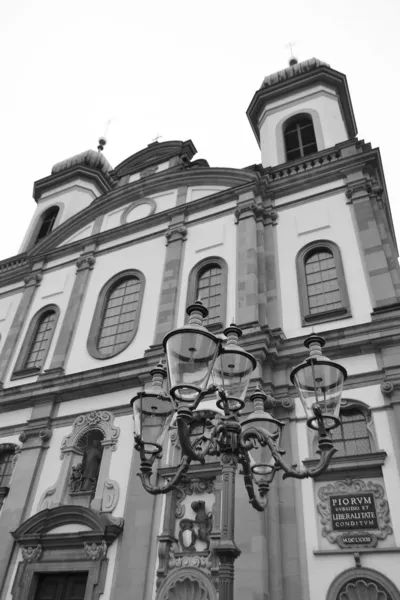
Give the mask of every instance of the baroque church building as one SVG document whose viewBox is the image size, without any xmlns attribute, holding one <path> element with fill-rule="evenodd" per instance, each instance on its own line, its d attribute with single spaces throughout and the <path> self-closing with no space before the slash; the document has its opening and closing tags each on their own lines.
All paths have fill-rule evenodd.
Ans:
<svg viewBox="0 0 400 600">
<path fill-rule="evenodd" d="M 242 169 L 210 166 L 206 159 L 197 159 L 193 141 L 154 142 L 112 169 L 100 146 L 53 165 L 50 175 L 34 183 L 36 209 L 18 255 L 0 263 L 0 600 L 217 600 L 221 565 L 216 551 L 221 539 L 221 471 L 216 457 L 194 466 L 190 476 L 168 495 L 148 495 L 138 478 L 139 456 L 134 446 L 131 398 L 148 386 L 153 368 L 164 359 L 163 337 L 186 320 L 185 308 L 199 298 L 209 311 L 205 326 L 220 335 L 233 319 L 242 332 L 241 345 L 258 360 L 248 392 L 260 386 L 267 395 L 269 410 L 285 424 L 282 443 L 289 464 L 312 466 L 318 461 L 316 439 L 308 429 L 289 377 L 291 369 L 305 358 L 304 338 L 314 331 L 326 339 L 325 353 L 349 372 L 341 399 L 341 424 L 332 433 L 336 453 L 327 471 L 315 479 L 286 479 L 278 472 L 269 490 L 267 511 L 258 513 L 249 504 L 242 476 L 237 474 L 235 540 L 241 552 L 235 563 L 235 598 L 243 600 L 400 600 L 400 309 L 400 276 L 396 241 L 379 150 L 359 139 L 346 76 L 314 58 L 266 77 L 246 112 L 261 152 L 261 162 Z M 164 453 L 155 463 L 160 477 L 171 474 L 182 453 L 171 416 L 147 416 L 143 427 L 156 428 Z M 199 407 L 196 432 L 204 430 L 205 411 Z M 193 532 L 190 544 L 181 533 L 188 525 Z"/>
</svg>

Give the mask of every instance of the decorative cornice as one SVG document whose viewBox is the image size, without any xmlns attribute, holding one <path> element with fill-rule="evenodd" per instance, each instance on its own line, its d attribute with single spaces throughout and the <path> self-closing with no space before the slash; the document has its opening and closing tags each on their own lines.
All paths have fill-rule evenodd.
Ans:
<svg viewBox="0 0 400 600">
<path fill-rule="evenodd" d="M 98 560 L 100 561 L 106 558 L 107 554 L 107 545 L 105 540 L 101 540 L 103 541 L 99 545 L 94 542 L 84 542 L 84 552 L 87 557 L 92 560 Z"/>
<path fill-rule="evenodd" d="M 36 546 L 21 546 L 22 557 L 25 563 L 37 562 L 40 558 L 42 553 L 42 548 L 41 544 L 37 544 Z"/>
<path fill-rule="evenodd" d="M 178 226 L 172 226 L 165 232 L 166 242 L 167 247 L 171 243 L 177 241 L 186 241 L 187 237 L 188 228 L 184 225 L 180 225 Z"/>
</svg>

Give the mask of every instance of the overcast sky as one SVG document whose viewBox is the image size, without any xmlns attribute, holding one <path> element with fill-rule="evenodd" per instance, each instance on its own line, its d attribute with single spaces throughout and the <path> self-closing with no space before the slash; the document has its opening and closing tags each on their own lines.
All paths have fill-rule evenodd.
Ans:
<svg viewBox="0 0 400 600">
<path fill-rule="evenodd" d="M 52 164 L 89 148 L 95 148 L 108 120 L 112 119 L 107 135 L 108 143 L 104 153 L 113 166 L 150 143 L 157 133 L 163 135 L 160 141 L 192 139 L 198 151 L 196 158 L 206 158 L 212 166 L 242 167 L 261 162 L 260 153 L 245 113 L 255 91 L 259 88 L 264 76 L 287 66 L 289 55 L 288 42 L 295 41 L 294 52 L 300 61 L 316 56 L 347 75 L 360 138 L 380 147 L 397 235 L 400 236 L 400 210 L 397 185 L 399 136 L 398 95 L 400 3 L 396 0 L 338 0 L 331 2 L 304 0 L 269 1 L 205 0 L 198 2 L 175 0 L 107 0 L 15 0 L 2 3 L 0 14 L 0 93 L 2 192 L 3 217 L 0 221 L 0 260 L 16 254 L 35 208 L 32 192 L 33 182 L 50 174 Z"/>
</svg>

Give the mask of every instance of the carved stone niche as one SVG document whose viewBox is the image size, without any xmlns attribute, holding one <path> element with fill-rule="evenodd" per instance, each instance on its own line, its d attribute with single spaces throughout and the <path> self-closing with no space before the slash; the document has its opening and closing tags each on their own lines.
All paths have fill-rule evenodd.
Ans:
<svg viewBox="0 0 400 600">
<path fill-rule="evenodd" d="M 21 549 L 22 560 L 19 562 L 11 593 L 13 600 L 23 600 L 34 597 L 39 579 L 42 574 L 60 573 L 87 572 L 85 600 L 98 600 L 104 589 L 108 563 L 107 554 L 108 548 L 116 539 L 122 531 L 124 523 L 123 519 L 117 519 L 81 506 L 62 506 L 44 510 L 34 515 L 24 522 L 12 534 Z"/>
<path fill-rule="evenodd" d="M 173 573 L 165 579 L 156 596 L 156 600 L 217 600 L 217 595 L 216 590 L 210 578 L 205 574 L 192 567 L 185 567 Z"/>
<path fill-rule="evenodd" d="M 89 507 L 98 512 L 111 513 L 117 504 L 119 496 L 119 487 L 117 482 L 110 479 L 109 474 L 112 453 L 115 449 L 120 432 L 119 428 L 113 425 L 114 415 L 107 411 L 94 411 L 79 416 L 75 421 L 71 433 L 63 439 L 61 446 L 61 466 L 58 478 L 55 484 L 47 489 L 40 499 L 38 510 L 69 504 Z"/>
</svg>

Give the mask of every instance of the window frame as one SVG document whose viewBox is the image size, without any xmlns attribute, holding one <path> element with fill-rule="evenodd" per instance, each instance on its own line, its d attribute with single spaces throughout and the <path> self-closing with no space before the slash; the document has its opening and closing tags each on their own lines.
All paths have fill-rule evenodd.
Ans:
<svg viewBox="0 0 400 600">
<path fill-rule="evenodd" d="M 282 128 L 284 146 L 284 150 L 286 162 L 289 162 L 304 159 L 314 154 L 319 151 L 319 147 L 314 120 L 311 114 L 307 113 L 297 113 L 284 121 Z M 304 144 L 301 136 L 298 129 L 299 129 L 298 122 L 303 119 L 309 120 L 313 130 L 314 138 L 316 148 L 317 149 L 305 155 L 303 149 Z M 300 156 L 293 158 L 288 158 L 288 151 L 286 141 L 286 132 L 288 128 L 294 124 L 297 124 L 296 131 L 299 143 Z"/>
<path fill-rule="evenodd" d="M 299 300 L 302 326 L 305 327 L 313 324 L 331 321 L 351 317 L 349 300 L 340 250 L 336 243 L 328 240 L 315 240 L 300 249 L 296 257 L 296 267 L 298 284 Z M 305 268 L 305 263 L 308 255 L 319 250 L 331 252 L 334 259 L 342 306 L 342 307 L 313 314 L 310 311 L 307 289 L 307 284 Z"/>
<path fill-rule="evenodd" d="M 38 374 L 42 372 L 47 359 L 48 354 L 53 341 L 55 331 L 57 327 L 60 311 L 59 307 L 54 304 L 50 304 L 43 307 L 35 313 L 30 322 L 22 344 L 19 353 L 12 376 L 13 379 L 31 376 Z M 38 326 L 41 319 L 45 313 L 50 311 L 54 311 L 55 315 L 53 328 L 49 338 L 48 344 L 45 350 L 41 366 L 39 367 L 25 367 L 31 349 L 34 338 L 37 332 Z"/>
<path fill-rule="evenodd" d="M 186 306 L 193 304 L 198 298 L 196 296 L 199 278 L 203 271 L 207 268 L 212 268 L 213 265 L 218 266 L 221 270 L 221 313 L 219 321 L 206 326 L 207 329 L 211 331 L 219 331 L 225 328 L 226 324 L 228 275 L 228 267 L 227 262 L 221 257 L 215 256 L 211 256 L 203 259 L 194 265 L 189 273 L 186 300 Z M 188 322 L 188 318 L 185 314 L 185 322 Z"/>
<path fill-rule="evenodd" d="M 120 272 L 115 275 L 104 284 L 99 294 L 94 312 L 87 340 L 87 349 L 89 354 L 94 358 L 100 360 L 106 360 L 114 357 L 127 349 L 135 337 L 139 326 L 144 293 L 145 293 L 145 277 L 141 271 L 134 269 L 130 269 Z M 134 277 L 138 279 L 140 287 L 139 298 L 136 310 L 136 316 L 132 330 L 125 345 L 121 348 L 107 355 L 102 354 L 98 349 L 97 345 L 103 318 L 105 308 L 109 293 L 115 285 L 120 279 L 124 279 L 129 277 Z"/>
</svg>

